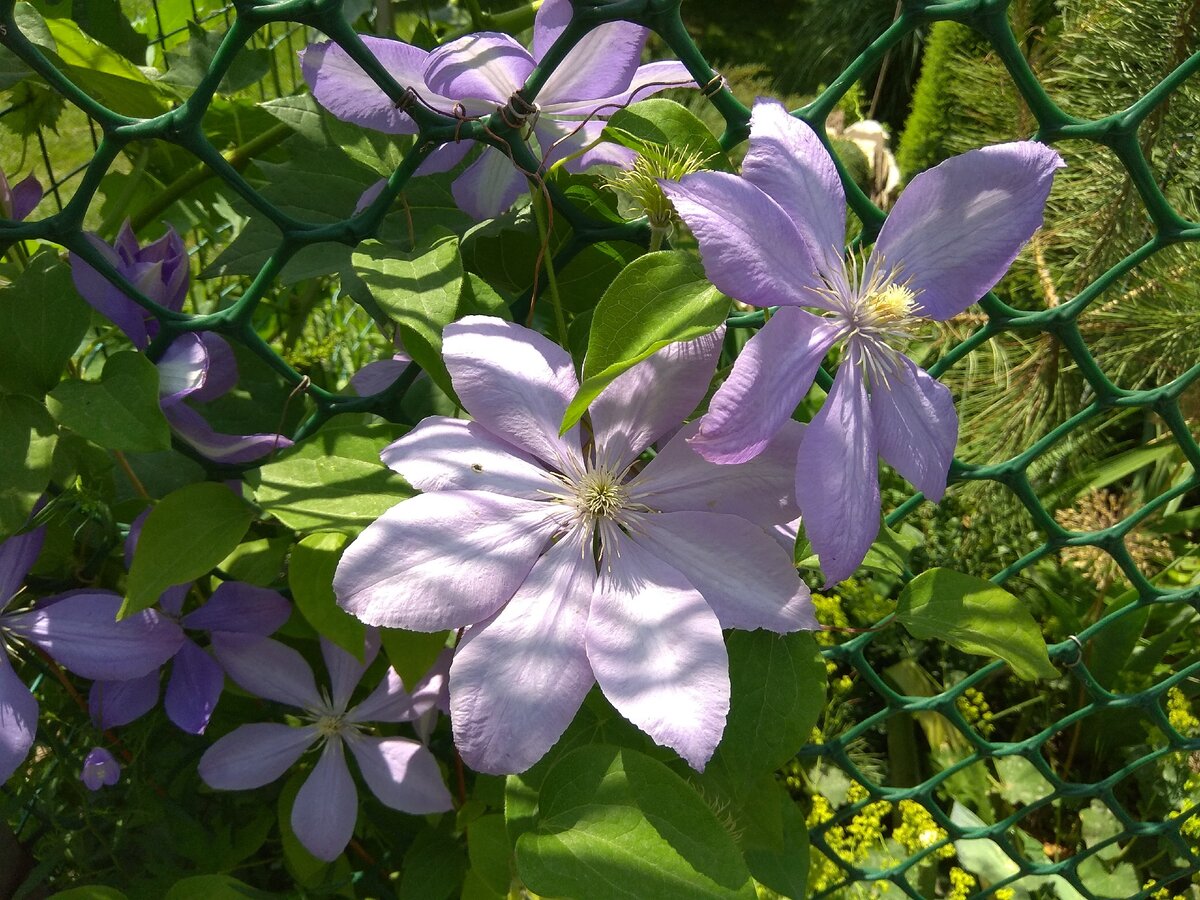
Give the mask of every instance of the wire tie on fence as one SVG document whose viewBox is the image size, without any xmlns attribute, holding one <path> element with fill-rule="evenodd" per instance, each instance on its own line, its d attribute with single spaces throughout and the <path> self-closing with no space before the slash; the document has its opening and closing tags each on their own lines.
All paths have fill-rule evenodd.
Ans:
<svg viewBox="0 0 1200 900">
<path fill-rule="evenodd" d="M 1067 640 L 1073 642 L 1077 648 L 1077 655 L 1074 660 L 1066 662 L 1065 664 L 1068 668 L 1072 668 L 1080 663 L 1083 658 L 1084 648 L 1082 643 L 1076 635 L 1073 634 L 1068 636 Z"/>
<path fill-rule="evenodd" d="M 714 73 L 713 77 L 700 89 L 701 94 L 707 99 L 711 99 L 726 86 L 726 81 L 723 75 L 719 73 Z"/>
<path fill-rule="evenodd" d="M 457 144 L 461 142 L 461 129 L 466 120 L 466 111 L 464 105 L 457 101 L 453 104 L 452 113 L 456 121 L 454 135 L 454 142 Z"/>
<path fill-rule="evenodd" d="M 410 86 L 406 86 L 400 99 L 394 102 L 394 108 L 402 112 L 406 112 L 417 99 L 417 95 L 414 89 Z"/>
<path fill-rule="evenodd" d="M 537 105 L 529 101 L 516 90 L 510 97 L 506 105 L 499 109 L 500 115 L 506 126 L 515 129 L 522 126 L 539 111 Z"/>
</svg>

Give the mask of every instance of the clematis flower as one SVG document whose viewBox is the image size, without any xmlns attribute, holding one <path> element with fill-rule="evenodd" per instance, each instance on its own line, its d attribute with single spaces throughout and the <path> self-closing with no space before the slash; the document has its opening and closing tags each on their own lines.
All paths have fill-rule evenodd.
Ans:
<svg viewBox="0 0 1200 900">
<path fill-rule="evenodd" d="M 547 167 L 597 142 L 603 129 L 604 119 L 625 105 L 671 87 L 696 87 L 685 67 L 676 60 L 639 65 L 648 30 L 623 21 L 603 24 L 584 37 L 549 77 L 528 115 Z M 427 104 L 449 114 L 458 104 L 467 115 L 487 115 L 506 105 L 570 22 L 572 13 L 571 0 L 545 0 L 535 17 L 532 53 L 507 34 L 485 32 L 465 36 L 428 53 L 401 42 L 362 38 L 398 82 L 415 90 Z M 325 42 L 306 49 L 303 70 L 315 98 L 338 118 L 390 133 L 416 133 L 416 126 L 339 47 Z M 526 179 L 504 151 L 486 146 L 479 158 L 453 183 L 452 192 L 458 206 L 477 219 L 492 218 L 507 209 L 526 190 Z M 630 166 L 636 155 L 613 143 L 600 143 L 566 164 L 568 171 L 577 172 L 599 163 Z M 445 146 L 417 172 L 447 171 L 463 159 L 471 145 L 464 143 Z"/>
<path fill-rule="evenodd" d="M 221 791 L 258 788 L 279 778 L 298 761 L 305 750 L 319 742 L 323 744 L 320 758 L 297 794 L 290 821 L 297 838 L 314 856 L 330 862 L 342 852 L 352 836 L 358 810 L 357 793 L 345 761 L 344 747 L 349 747 L 371 792 L 388 807 L 417 815 L 450 810 L 452 801 L 434 757 L 421 743 L 402 737 L 376 737 L 363 733 L 370 722 L 409 722 L 425 710 L 416 707 L 393 669 L 362 703 L 349 708 L 351 695 L 378 651 L 378 640 L 368 638 L 364 663 L 322 638 L 320 647 L 330 675 L 331 692 L 318 692 L 311 667 L 297 651 L 274 640 L 240 635 L 222 635 L 214 637 L 214 646 L 229 676 L 249 693 L 300 709 L 308 724 L 300 728 L 274 723 L 244 724 L 212 745 L 199 761 L 199 774 L 206 784 Z"/>
<path fill-rule="evenodd" d="M 752 305 L 781 307 L 747 344 L 726 381 L 716 393 L 692 443 L 701 456 L 718 463 L 742 463 L 762 451 L 808 391 L 824 355 L 840 341 L 843 355 L 829 397 L 806 430 L 796 460 L 796 493 L 807 534 L 830 584 L 846 578 L 858 567 L 878 532 L 881 506 L 877 467 L 880 456 L 934 502 L 943 495 L 959 427 L 950 392 L 893 345 L 911 336 L 922 319 L 945 320 L 967 309 L 998 281 L 1039 226 L 1055 170 L 1065 165 L 1054 150 L 1029 140 L 964 152 L 915 177 L 898 199 L 865 262 L 844 258 L 846 201 L 834 164 L 815 133 L 774 101 L 759 101 L 752 112 L 750 142 L 741 177 L 705 171 L 662 186 L 698 240 L 707 277 L 721 290 Z"/>
<path fill-rule="evenodd" d="M 176 434 L 199 453 L 214 462 L 233 464 L 250 462 L 276 450 L 291 446 L 291 440 L 274 433 L 231 435 L 216 432 L 200 413 L 183 403 L 186 398 L 205 403 L 226 395 L 238 382 L 238 370 L 233 351 L 221 336 L 207 332 L 182 334 L 174 340 L 157 364 L 160 378 L 160 407 Z M 176 312 L 181 309 L 189 287 L 188 255 L 181 239 L 172 227 L 162 238 L 141 248 L 127 220 L 123 225 L 113 247 L 91 234 L 85 236 L 109 261 L 115 269 L 153 301 Z M 77 289 L 87 302 L 117 325 L 139 350 L 144 350 L 160 328 L 157 320 L 78 256 L 71 255 L 72 276 Z"/>
<path fill-rule="evenodd" d="M 579 386 L 569 354 L 540 334 L 499 319 L 473 316 L 445 327 L 443 353 L 456 393 L 475 421 L 430 417 L 382 452 L 383 461 L 424 493 L 394 507 L 360 534 L 341 558 L 333 583 L 340 605 L 367 623 L 425 632 L 469 626 L 450 667 L 451 719 L 462 758 L 479 772 L 521 772 L 542 757 L 565 730 L 594 682 L 626 718 L 701 770 L 719 743 L 728 709 L 730 681 L 722 628 L 767 629 L 778 633 L 816 627 L 808 590 L 799 580 L 790 557 L 764 530 L 795 518 L 790 482 L 801 425 L 786 429 L 753 463 L 722 470 L 697 456 L 685 440 L 696 428 L 686 425 L 644 466 L 640 455 L 697 407 L 709 384 L 721 343 L 721 333 L 665 348 L 617 378 L 590 407 L 592 438 L 585 441 L 577 425 L 560 437 L 558 424 Z"/>
<path fill-rule="evenodd" d="M 278 592 L 239 582 L 222 582 L 203 606 L 183 615 L 182 610 L 190 585 L 177 585 L 167 589 L 158 602 L 162 615 L 178 623 L 185 635 L 174 655 L 171 674 L 167 684 L 164 707 L 169 719 L 186 733 L 202 734 L 207 726 L 224 686 L 224 673 L 219 663 L 186 633 L 190 631 L 208 632 L 210 641 L 217 640 L 218 635 L 231 633 L 265 637 L 275 632 L 290 617 L 291 605 Z M 157 668 L 142 677 L 126 681 L 96 681 L 89 691 L 89 712 L 94 724 L 101 729 L 118 727 L 134 721 L 154 707 L 159 697 L 160 673 Z M 133 523 L 125 547 L 126 568 L 130 566 L 147 510 Z"/>
<path fill-rule="evenodd" d="M 17 676 L 5 651 L 13 651 L 17 642 L 24 641 L 40 648 L 66 669 L 88 679 L 133 679 L 158 668 L 177 651 L 183 636 L 178 626 L 149 609 L 116 622 L 116 617 L 122 602 L 121 596 L 109 591 L 84 589 L 46 598 L 31 608 L 6 613 L 39 553 L 45 536 L 44 526 L 0 543 L 0 784 L 10 777 L 25 758 L 33 742 L 38 711 L 37 701 Z"/>
<path fill-rule="evenodd" d="M 4 171 L 0 168 L 0 216 L 13 221 L 23 221 L 36 207 L 43 197 L 43 189 L 37 178 L 31 174 L 12 187 Z"/>
<path fill-rule="evenodd" d="M 120 778 L 121 768 L 117 761 L 107 749 L 96 747 L 91 750 L 85 758 L 80 778 L 88 789 L 94 792 L 105 786 L 114 786 Z"/>
</svg>

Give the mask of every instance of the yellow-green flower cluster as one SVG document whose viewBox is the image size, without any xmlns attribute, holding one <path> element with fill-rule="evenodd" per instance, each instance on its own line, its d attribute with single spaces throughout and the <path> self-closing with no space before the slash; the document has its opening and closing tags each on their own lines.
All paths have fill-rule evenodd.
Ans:
<svg viewBox="0 0 1200 900">
<path fill-rule="evenodd" d="M 884 819 L 891 812 L 892 804 L 886 801 L 877 801 L 867 805 L 846 823 L 830 826 L 824 833 L 825 842 L 840 860 L 850 864 L 860 864 L 874 851 L 884 845 Z M 826 889 L 842 880 L 845 875 L 834 861 L 814 849 L 810 863 L 809 892 L 816 893 Z M 806 822 L 810 829 L 831 820 L 834 814 L 832 806 L 826 798 L 818 794 L 812 797 L 812 806 Z M 847 791 L 847 801 L 853 803 L 867 799 L 869 792 L 861 784 L 854 782 Z M 872 885 L 873 893 L 886 893 L 891 886 L 886 882 L 877 882 Z"/>
<path fill-rule="evenodd" d="M 901 822 L 893 831 L 893 838 L 902 845 L 908 854 L 915 854 L 932 846 L 946 839 L 947 833 L 937 823 L 925 808 L 913 800 L 902 800 L 898 804 Z M 939 858 L 946 859 L 953 857 L 955 852 L 953 844 L 947 843 L 937 849 L 934 855 Z"/>
<path fill-rule="evenodd" d="M 951 891 L 947 896 L 947 900 L 966 900 L 977 885 L 977 881 L 973 875 L 958 867 L 953 867 L 950 872 Z"/>
<path fill-rule="evenodd" d="M 1194 715 L 1190 702 L 1184 693 L 1177 687 L 1171 687 L 1167 693 L 1167 714 L 1170 725 L 1180 734 L 1186 737 L 1192 737 L 1200 733 L 1200 719 Z"/>
<path fill-rule="evenodd" d="M 956 700 L 957 707 L 968 723 L 973 726 L 980 735 L 985 738 L 989 737 L 994 730 L 993 720 L 994 716 L 988 703 L 982 692 L 975 688 L 969 686 Z"/>
</svg>

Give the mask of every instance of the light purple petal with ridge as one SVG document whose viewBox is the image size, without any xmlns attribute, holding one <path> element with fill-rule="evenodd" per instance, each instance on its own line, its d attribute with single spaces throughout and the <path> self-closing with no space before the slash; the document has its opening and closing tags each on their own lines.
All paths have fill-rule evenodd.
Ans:
<svg viewBox="0 0 1200 900">
<path fill-rule="evenodd" d="M 309 45 L 300 53 L 303 75 L 317 101 L 339 119 L 378 131 L 391 134 L 412 134 L 417 132 L 417 126 L 359 66 L 341 47 L 330 41 Z M 400 41 L 362 35 L 361 40 L 389 73 L 401 86 L 413 89 L 427 102 L 441 109 L 445 99 L 434 95 L 424 83 L 423 72 L 429 56 L 428 52 Z"/>
<path fill-rule="evenodd" d="M 21 221 L 28 217 L 40 202 L 43 196 L 43 189 L 37 178 L 32 173 L 12 188 L 11 196 L 12 204 L 12 218 L 17 221 Z"/>
<path fill-rule="evenodd" d="M 208 350 L 198 334 L 188 333 L 177 337 L 156 364 L 159 377 L 159 387 L 160 403 L 164 406 L 175 404 L 184 398 L 197 392 L 204 386 L 210 366 Z"/>
<path fill-rule="evenodd" d="M 742 168 L 742 176 L 771 197 L 789 216 L 808 241 L 814 258 L 821 260 L 826 271 L 841 272 L 846 230 L 846 204 L 844 190 L 829 152 L 809 125 L 794 117 L 777 101 L 761 99 L 754 104 L 751 118 L 749 147 Z"/>
<path fill-rule="evenodd" d="M 475 140 L 463 139 L 457 142 L 452 141 L 444 144 L 432 151 L 414 172 L 414 176 L 422 176 L 450 171 L 462 161 L 476 144 Z"/>
<path fill-rule="evenodd" d="M 628 540 L 620 541 L 619 553 L 614 552 L 615 529 L 604 536 L 610 564 L 602 567 L 587 626 L 587 654 L 602 692 L 620 713 L 662 745 L 672 748 L 695 769 L 701 772 L 721 739 L 729 707 L 728 659 L 718 617 L 682 573 Z"/>
<path fill-rule="evenodd" d="M 286 622 L 291 613 L 292 606 L 283 596 L 273 590 L 235 581 L 221 583 L 204 605 L 185 616 L 181 622 L 186 629 L 233 632 L 265 636 L 272 634 Z"/>
<path fill-rule="evenodd" d="M 360 369 L 350 378 L 350 386 L 359 396 L 369 396 L 384 391 L 398 379 L 413 361 L 405 355 L 398 355 L 390 359 L 373 361 Z"/>
<path fill-rule="evenodd" d="M 123 726 L 141 717 L 155 706 L 159 698 L 160 672 L 156 669 L 141 677 L 122 681 L 96 681 L 90 686 L 88 697 L 89 715 L 94 725 L 102 730 Z"/>
<path fill-rule="evenodd" d="M 243 435 L 222 434 L 214 431 L 202 414 L 183 404 L 176 404 L 163 410 L 165 417 L 180 438 L 199 453 L 212 461 L 231 464 L 251 462 L 279 450 L 292 446 L 292 440 L 278 434 L 266 433 Z"/>
<path fill-rule="evenodd" d="M 119 780 L 121 768 L 110 752 L 104 748 L 96 747 L 91 750 L 85 758 L 80 775 L 80 779 L 89 790 L 95 791 L 104 786 L 114 786 Z"/>
<path fill-rule="evenodd" d="M 356 760 L 368 788 L 383 804 L 391 808 L 416 815 L 422 815 L 447 811 L 453 807 L 452 798 L 444 782 L 436 760 L 427 748 L 417 742 L 400 737 L 386 738 L 368 737 L 351 732 L 346 735 L 346 741 Z"/>
<path fill-rule="evenodd" d="M 697 240 L 706 276 L 720 290 L 735 299 L 756 306 L 826 306 L 827 301 L 813 289 L 821 287 L 818 262 L 795 223 L 773 199 L 745 179 L 728 173 L 704 171 L 686 175 L 679 183 L 660 179 L 659 184 Z"/>
<path fill-rule="evenodd" d="M 5 616 L 4 624 L 14 633 L 43 649 L 62 666 L 84 678 L 102 680 L 126 680 L 144 675 L 162 665 L 176 653 L 183 640 L 183 632 L 176 623 L 151 610 L 136 613 L 118 622 L 116 617 L 123 601 L 121 596 L 107 591 L 84 589 L 70 592 L 35 609 Z"/>
<path fill-rule="evenodd" d="M 451 490 L 477 490 L 530 499 L 544 499 L 547 490 L 562 487 L 534 457 L 497 437 L 477 422 L 432 416 L 423 420 L 407 434 L 384 449 L 380 455 L 385 464 L 404 477 L 409 484 L 424 492 Z"/>
<path fill-rule="evenodd" d="M 871 264 L 900 268 L 899 279 L 915 292 L 918 313 L 942 321 L 963 311 L 996 284 L 1043 221 L 1043 212 L 1056 170 L 1066 165 L 1054 150 L 1038 142 L 1019 141 L 972 150 L 949 159 L 913 178 L 890 212 L 872 252 Z"/>
<path fill-rule="evenodd" d="M 646 28 L 624 21 L 616 21 L 600 25 L 587 33 L 569 52 L 551 74 L 538 95 L 538 104 L 557 104 L 588 101 L 618 94 L 626 88 L 633 79 L 641 59 L 642 50 L 649 32 Z M 569 0 L 551 0 L 570 7 Z"/>
<path fill-rule="evenodd" d="M 412 721 L 417 715 L 411 695 L 405 690 L 402 680 L 393 668 L 389 668 L 381 682 L 363 702 L 352 708 L 346 713 L 346 721 L 353 723 Z"/>
<path fill-rule="evenodd" d="M 315 710 L 324 709 L 325 705 L 318 692 L 311 667 L 298 651 L 277 641 L 263 637 L 225 632 L 214 632 L 212 646 L 218 660 L 232 680 L 251 694 L 303 709 Z"/>
<path fill-rule="evenodd" d="M 152 316 L 80 257 L 72 253 L 70 259 L 72 278 L 77 291 L 91 306 L 111 321 L 123 331 L 137 349 L 145 349 L 149 342 Z M 84 237 L 119 273 L 125 269 L 118 252 L 95 235 L 86 233 Z"/>
<path fill-rule="evenodd" d="M 837 371 L 832 389 L 824 404 L 807 428 L 799 450 L 796 474 L 796 491 L 807 537 L 819 559 L 828 587 L 851 576 L 865 557 L 879 530 L 881 502 L 878 480 L 878 456 L 876 432 L 859 362 L 850 355 Z"/>
<path fill-rule="evenodd" d="M 469 629 L 457 649 L 450 670 L 451 715 L 456 745 L 464 761 L 474 770 L 491 774 L 511 774 L 525 771 L 545 755 L 569 725 L 594 682 L 585 646 L 588 612 L 596 581 L 596 569 L 591 550 L 590 531 L 577 526 L 539 560 L 514 596 L 494 617 Z"/>
<path fill-rule="evenodd" d="M 346 764 L 341 740 L 331 740 L 326 744 L 317 764 L 296 795 L 291 817 L 291 826 L 300 843 L 314 856 L 327 862 L 336 859 L 346 847 L 352 837 L 358 809 L 357 792 Z"/>
<path fill-rule="evenodd" d="M 235 356 L 229 343 L 220 335 L 210 332 L 204 332 L 199 335 L 208 353 L 209 365 L 207 376 L 202 386 L 191 398 L 198 402 L 210 402 L 227 393 L 236 386 L 238 379 L 238 369 Z"/>
<path fill-rule="evenodd" d="M 619 473 L 642 452 L 693 412 L 706 394 L 715 370 L 725 332 L 723 325 L 712 333 L 691 341 L 670 344 L 629 369 L 612 381 L 590 405 L 590 415 L 595 437 L 597 463 Z"/>
<path fill-rule="evenodd" d="M 434 92 L 461 101 L 468 114 L 477 115 L 494 112 L 496 107 L 507 103 L 512 94 L 521 87 L 534 67 L 534 61 L 526 49 L 508 35 L 494 32 L 481 32 L 468 35 L 443 45 L 430 54 L 424 74 L 425 81 Z"/>
<path fill-rule="evenodd" d="M 47 530 L 44 525 L 27 532 L 7 538 L 0 543 L 0 612 L 4 609 L 8 602 L 19 590 L 41 551 Z"/>
<path fill-rule="evenodd" d="M 38 704 L 26 685 L 18 678 L 11 665 L 5 652 L 0 647 L 0 785 L 4 784 L 16 771 L 27 756 L 33 743 L 38 715 Z"/>
<path fill-rule="evenodd" d="M 485 619 L 508 600 L 524 580 L 566 515 L 564 506 L 480 492 L 448 491 L 420 495 L 396 505 L 364 530 L 349 546 L 339 562 L 333 583 L 340 606 L 367 624 L 429 632 L 465 626 Z"/>
<path fill-rule="evenodd" d="M 361 680 L 364 673 L 374 660 L 379 650 L 379 637 L 374 629 L 368 629 L 365 637 L 363 658 L 361 662 L 348 652 L 322 636 L 320 643 L 323 658 L 330 677 L 332 707 L 339 712 L 344 712 L 348 705 L 351 695 Z"/>
<path fill-rule="evenodd" d="M 494 218 L 507 210 L 528 187 L 526 179 L 506 153 L 492 146 L 484 146 L 480 155 L 451 185 L 451 192 L 458 207 L 477 220 Z"/>
<path fill-rule="evenodd" d="M 717 615 L 722 628 L 763 629 L 779 633 L 818 629 L 809 590 L 798 577 L 791 553 L 785 552 L 755 524 L 736 516 L 703 512 L 675 512 L 640 515 L 629 539 L 686 576 Z"/>
<path fill-rule="evenodd" d="M 543 115 L 571 115 L 586 116 L 594 113 L 603 118 L 611 116 L 620 109 L 665 90 L 695 88 L 697 84 L 681 62 L 674 60 L 655 61 L 636 68 L 631 79 L 623 82 L 615 92 L 606 96 L 587 98 L 577 102 L 551 102 L 539 96 L 539 102 Z"/>
<path fill-rule="evenodd" d="M 206 652 L 190 640 L 186 640 L 174 660 L 165 695 L 164 707 L 170 720 L 184 731 L 193 734 L 202 734 L 206 728 L 224 687 L 224 674 L 220 665 Z"/>
<path fill-rule="evenodd" d="M 785 422 L 765 449 L 750 461 L 739 464 L 717 466 L 699 455 L 687 440 L 698 431 L 699 422 L 687 424 L 629 484 L 631 500 L 661 511 L 700 511 L 735 515 L 762 526 L 789 521 L 800 514 L 794 499 L 796 457 L 805 426 L 790 419 Z"/>
<path fill-rule="evenodd" d="M 307 748 L 319 738 L 319 732 L 315 726 L 297 728 L 275 723 L 255 723 L 241 726 L 218 740 L 203 754 L 198 766 L 198 772 L 202 780 L 210 787 L 221 790 L 248 790 L 273 782 L 293 766 Z"/>
<path fill-rule="evenodd" d="M 563 415 L 579 387 L 571 357 L 566 350 L 535 331 L 492 317 L 468 316 L 444 328 L 443 355 L 456 392 L 466 409 L 481 426 L 564 472 L 581 470 L 580 438 L 577 425 L 560 438 L 559 431 Z"/>
<path fill-rule="evenodd" d="M 931 500 L 937 502 L 943 496 L 958 434 L 958 420 L 951 391 L 902 354 L 896 354 L 902 367 L 892 375 L 888 386 L 877 385 L 872 388 L 870 402 L 880 456 Z"/>
<path fill-rule="evenodd" d="M 708 413 L 702 418 L 699 433 L 691 438 L 692 447 L 707 460 L 722 464 L 745 462 L 762 451 L 791 417 L 796 407 L 809 391 L 822 361 L 838 336 L 837 326 L 798 308 L 781 308 L 745 346 L 737 358 L 729 375 L 710 401 Z"/>
</svg>

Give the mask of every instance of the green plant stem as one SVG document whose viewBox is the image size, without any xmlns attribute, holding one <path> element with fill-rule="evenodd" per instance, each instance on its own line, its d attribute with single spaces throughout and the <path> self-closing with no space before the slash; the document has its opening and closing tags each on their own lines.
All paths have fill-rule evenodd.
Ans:
<svg viewBox="0 0 1200 900">
<path fill-rule="evenodd" d="M 545 219 L 547 215 L 544 198 L 537 189 L 538 185 L 534 184 L 531 188 L 532 207 L 542 247 L 547 278 L 547 286 L 554 312 L 556 325 L 560 342 L 564 347 L 568 346 L 568 329 L 557 284 L 552 255 L 549 246 L 549 234 Z"/>
</svg>

